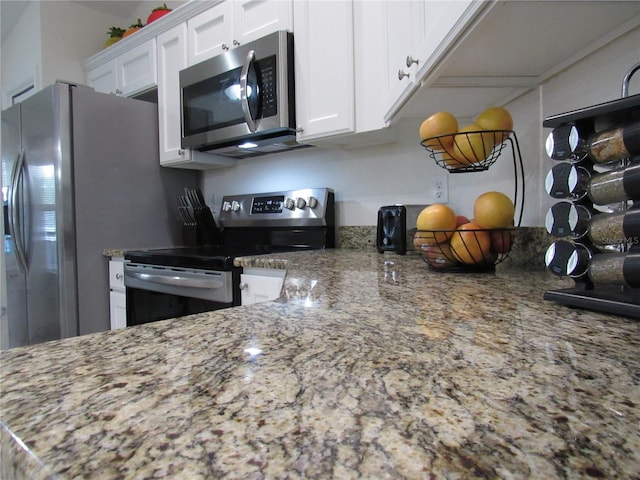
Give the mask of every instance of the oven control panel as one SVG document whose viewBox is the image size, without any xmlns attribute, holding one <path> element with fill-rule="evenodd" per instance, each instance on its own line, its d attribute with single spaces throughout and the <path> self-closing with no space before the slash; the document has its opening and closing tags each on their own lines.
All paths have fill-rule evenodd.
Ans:
<svg viewBox="0 0 640 480">
<path fill-rule="evenodd" d="M 334 219 L 334 191 L 328 188 L 309 188 L 303 189 L 277 192 L 224 196 L 221 205 L 219 217 L 219 223 L 224 227 L 262 227 L 281 226 L 296 227 L 333 225 Z"/>
</svg>

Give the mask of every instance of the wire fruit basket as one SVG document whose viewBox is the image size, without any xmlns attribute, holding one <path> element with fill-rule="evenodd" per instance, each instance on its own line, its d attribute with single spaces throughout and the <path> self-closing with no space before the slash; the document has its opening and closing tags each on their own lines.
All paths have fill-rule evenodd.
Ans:
<svg viewBox="0 0 640 480">
<path fill-rule="evenodd" d="M 440 166 L 453 173 L 473 172 L 486 170 L 495 163 L 505 149 L 510 145 L 515 158 L 516 149 L 520 157 L 515 133 L 511 130 L 475 130 L 437 136 L 424 139 L 420 143 L 427 151 L 429 156 Z"/>
<path fill-rule="evenodd" d="M 414 246 L 432 271 L 451 272 L 490 272 L 495 270 L 495 266 L 505 260 L 508 256 L 516 236 L 517 227 L 491 229 L 471 228 L 452 230 L 417 230 L 414 235 Z"/>
</svg>

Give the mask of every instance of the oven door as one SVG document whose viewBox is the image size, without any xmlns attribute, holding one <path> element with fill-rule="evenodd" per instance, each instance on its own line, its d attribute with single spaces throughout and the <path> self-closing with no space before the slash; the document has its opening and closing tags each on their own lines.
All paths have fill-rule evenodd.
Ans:
<svg viewBox="0 0 640 480">
<path fill-rule="evenodd" d="M 127 326 L 136 325 L 231 307 L 237 304 L 234 300 L 234 273 L 230 271 L 212 271 L 128 263 L 124 266 L 124 280 L 127 298 Z"/>
</svg>

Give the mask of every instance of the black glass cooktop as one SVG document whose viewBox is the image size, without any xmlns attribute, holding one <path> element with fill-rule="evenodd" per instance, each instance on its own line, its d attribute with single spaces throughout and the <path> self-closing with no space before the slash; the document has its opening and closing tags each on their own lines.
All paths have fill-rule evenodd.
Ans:
<svg viewBox="0 0 640 480">
<path fill-rule="evenodd" d="M 250 246 L 190 246 L 169 248 L 129 251 L 124 255 L 125 259 L 135 263 L 174 267 L 192 268 L 212 270 L 232 270 L 234 257 L 249 256 L 308 249 L 304 247 L 261 245 L 252 245 Z"/>
</svg>

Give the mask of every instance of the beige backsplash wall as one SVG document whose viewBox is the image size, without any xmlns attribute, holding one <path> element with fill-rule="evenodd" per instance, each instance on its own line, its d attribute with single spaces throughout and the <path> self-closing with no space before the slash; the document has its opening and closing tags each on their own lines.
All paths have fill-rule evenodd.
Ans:
<svg viewBox="0 0 640 480">
<path fill-rule="evenodd" d="M 431 176 L 447 173 L 428 158 L 419 143 L 417 132 L 422 119 L 404 119 L 398 123 L 398 141 L 390 144 L 346 150 L 312 148 L 241 161 L 233 168 L 207 171 L 203 176 L 203 187 L 207 201 L 216 211 L 223 195 L 250 192 L 262 192 L 309 187 L 332 187 L 336 193 L 337 222 L 339 226 L 375 225 L 379 206 L 397 203 L 410 204 L 431 203 L 437 201 L 429 195 L 428 183 Z M 640 29 L 637 28 L 586 58 L 557 73 L 534 90 L 506 105 L 514 117 L 514 129 L 519 139 L 526 176 L 525 210 L 521 225 L 542 227 L 547 209 L 552 203 L 544 190 L 544 177 L 553 164 L 546 156 L 542 147 L 548 131 L 542 128 L 543 118 L 578 108 L 619 98 L 622 78 L 630 66 L 640 61 Z M 473 174 L 448 174 L 449 203 L 459 213 L 469 215 L 474 197 L 487 190 L 499 190 L 511 195 L 513 191 L 513 172 L 510 162 L 499 160 L 488 172 Z M 640 73 L 632 81 L 630 93 L 640 93 Z M 424 112 L 426 117 L 435 112 Z"/>
</svg>

